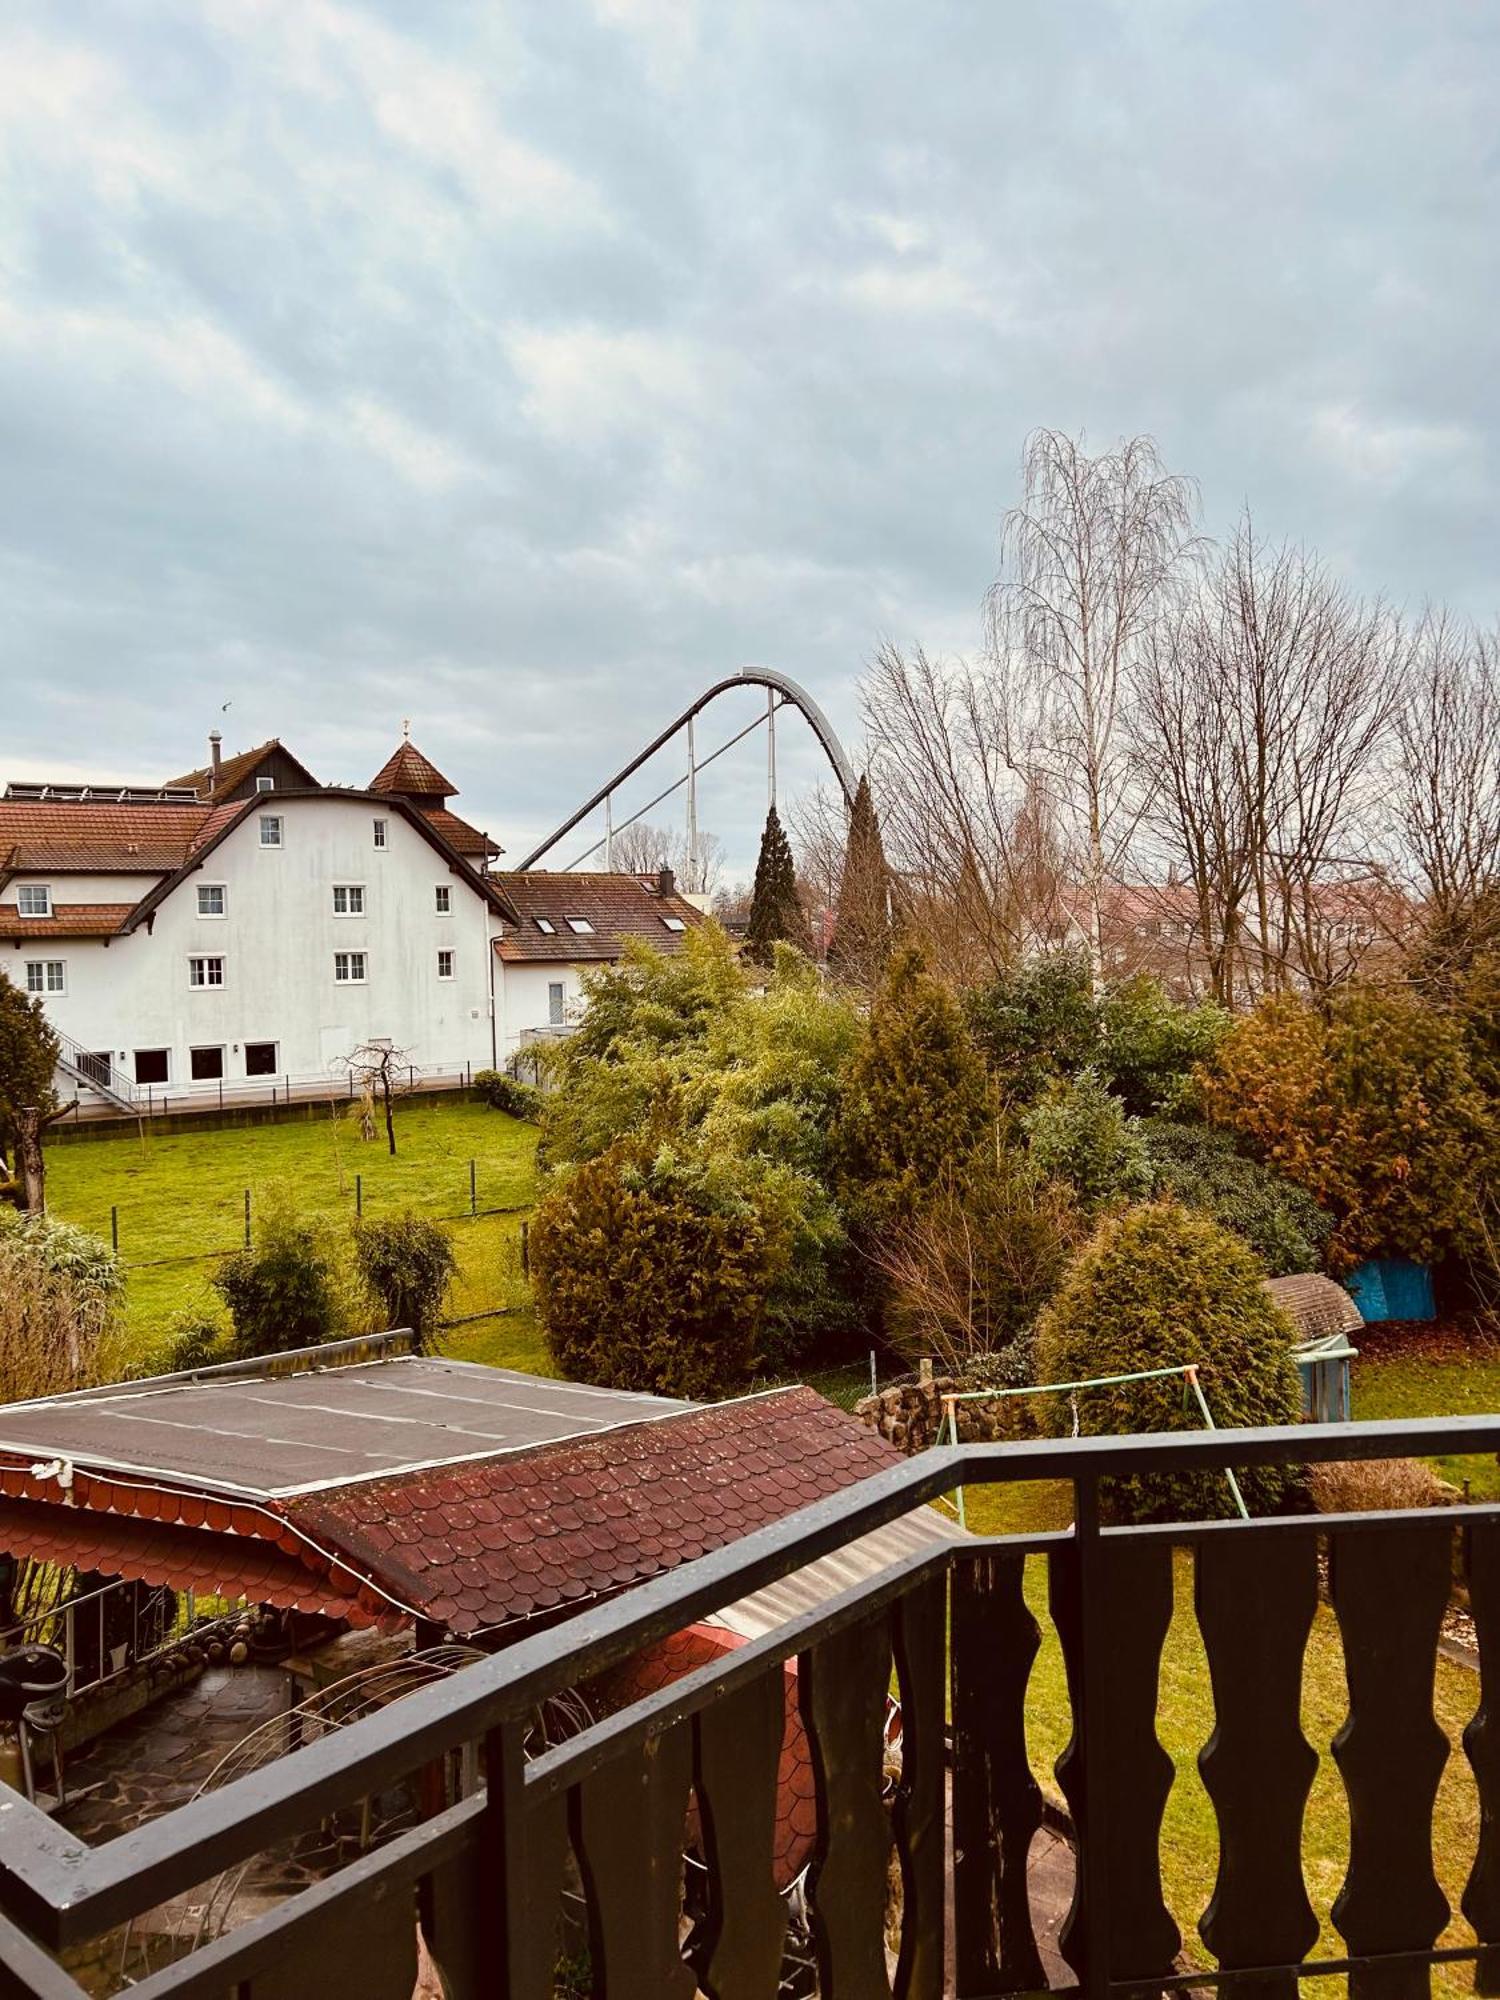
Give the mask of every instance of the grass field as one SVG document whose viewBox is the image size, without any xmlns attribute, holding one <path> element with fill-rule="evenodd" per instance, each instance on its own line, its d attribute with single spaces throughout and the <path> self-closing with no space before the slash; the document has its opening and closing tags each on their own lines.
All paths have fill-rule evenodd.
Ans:
<svg viewBox="0 0 1500 2000">
<path fill-rule="evenodd" d="M 398 1156 L 390 1158 L 383 1138 L 365 1143 L 347 1113 L 222 1130 L 121 1136 L 54 1146 L 48 1154 L 48 1196 L 52 1211 L 109 1239 L 114 1206 L 127 1281 L 122 1350 L 107 1357 L 108 1371 L 146 1364 L 163 1348 L 175 1317 L 208 1301 L 217 1255 L 243 1243 L 245 1194 L 249 1191 L 252 1216 L 273 1199 L 288 1200 L 302 1213 L 334 1224 L 354 1222 L 357 1176 L 366 1217 L 411 1210 L 448 1223 L 460 1264 L 448 1311 L 455 1317 L 507 1307 L 505 1315 L 451 1331 L 451 1351 L 463 1356 L 546 1372 L 546 1359 L 520 1269 L 519 1226 L 534 1193 L 536 1128 L 479 1105 L 443 1095 L 402 1105 L 397 1112 Z M 469 1216 L 471 1160 L 479 1209 L 511 1211 Z"/>
</svg>

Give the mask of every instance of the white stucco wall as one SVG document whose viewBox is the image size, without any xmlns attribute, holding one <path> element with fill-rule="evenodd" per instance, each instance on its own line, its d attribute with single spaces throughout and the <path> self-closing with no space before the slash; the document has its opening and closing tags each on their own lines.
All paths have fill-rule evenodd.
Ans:
<svg viewBox="0 0 1500 2000">
<path fill-rule="evenodd" d="M 387 813 L 387 847 L 373 846 L 373 808 L 358 800 L 282 798 L 267 804 L 284 822 L 281 848 L 260 845 L 260 811 L 253 811 L 156 910 L 151 926 L 109 941 L 61 938 L 8 947 L 7 966 L 22 985 L 27 959 L 63 959 L 68 991 L 44 1001 L 58 1027 L 87 1049 L 108 1052 L 126 1075 L 133 1076 L 136 1049 L 169 1049 L 171 1088 L 187 1086 L 194 1046 L 223 1046 L 227 1080 L 245 1077 L 245 1042 L 275 1042 L 277 1071 L 299 1077 L 320 1076 L 364 1039 L 387 1036 L 422 1066 L 486 1065 L 491 1059 L 489 909 L 483 900 L 402 817 Z M 193 956 L 223 956 L 224 986 L 194 989 L 188 979 Z M 336 883 L 364 885 L 364 915 L 334 915 L 332 889 Z M 364 984 L 335 982 L 335 952 L 366 953 Z M 226 887 L 226 915 L 199 916 L 196 886 L 216 883 Z M 79 893 L 79 878 L 60 877 L 50 886 L 61 903 L 115 899 Z M 438 950 L 453 951 L 453 978 L 438 978 Z M 437 885 L 450 887 L 452 914 L 436 913 Z"/>
</svg>

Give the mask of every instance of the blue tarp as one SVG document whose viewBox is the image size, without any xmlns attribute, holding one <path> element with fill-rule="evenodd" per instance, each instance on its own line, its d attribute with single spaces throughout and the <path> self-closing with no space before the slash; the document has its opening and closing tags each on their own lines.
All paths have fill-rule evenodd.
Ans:
<svg viewBox="0 0 1500 2000">
<path fill-rule="evenodd" d="M 1354 1299 L 1367 1323 L 1395 1320 L 1431 1320 L 1436 1316 L 1430 1268 L 1405 1258 L 1372 1259 L 1361 1264 L 1342 1281 Z"/>
</svg>

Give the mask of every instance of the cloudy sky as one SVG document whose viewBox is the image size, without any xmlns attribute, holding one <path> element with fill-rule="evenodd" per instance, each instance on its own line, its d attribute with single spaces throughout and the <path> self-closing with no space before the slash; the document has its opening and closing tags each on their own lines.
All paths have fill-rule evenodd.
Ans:
<svg viewBox="0 0 1500 2000">
<path fill-rule="evenodd" d="M 1198 476 L 1212 529 L 1249 500 L 1266 532 L 1312 541 L 1360 586 L 1496 614 L 1499 8 L 1451 0 L 567 0 L 0 0 L 0 777 L 168 778 L 195 762 L 214 723 L 231 749 L 279 733 L 327 780 L 364 782 L 397 738 L 402 718 L 515 857 L 714 677 L 760 662 L 804 680 L 853 738 L 860 667 L 883 637 L 969 648 L 1028 428 L 1155 433 L 1169 464 Z M 749 745 L 706 778 L 703 817 L 747 864 L 765 799 L 761 756 Z M 815 777 L 816 755 L 783 727 L 783 776 Z M 745 698 L 710 712 L 704 748 L 753 712 Z"/>
</svg>

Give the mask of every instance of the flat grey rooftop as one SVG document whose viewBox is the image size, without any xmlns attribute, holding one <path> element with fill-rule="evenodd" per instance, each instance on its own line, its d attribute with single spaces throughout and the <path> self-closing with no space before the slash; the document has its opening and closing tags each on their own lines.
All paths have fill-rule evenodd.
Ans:
<svg viewBox="0 0 1500 2000">
<path fill-rule="evenodd" d="M 0 1452 L 38 1461 L 63 1459 L 83 1466 L 264 1497 L 534 1448 L 684 1411 L 690 1404 L 557 1381 L 471 1363 L 405 1355 L 294 1374 L 145 1380 L 53 1399 L 0 1406 Z"/>
</svg>

